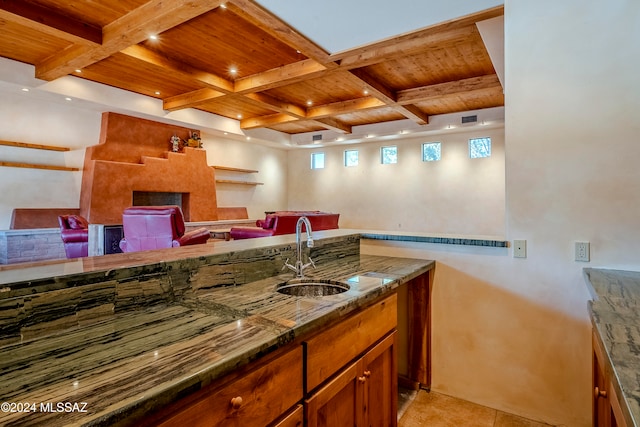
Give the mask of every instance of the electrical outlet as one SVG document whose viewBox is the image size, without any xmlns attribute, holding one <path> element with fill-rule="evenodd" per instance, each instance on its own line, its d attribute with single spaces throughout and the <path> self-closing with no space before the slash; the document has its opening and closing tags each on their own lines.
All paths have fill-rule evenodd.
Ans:
<svg viewBox="0 0 640 427">
<path fill-rule="evenodd" d="M 513 243 L 513 257 L 516 258 L 526 258 L 526 240 L 514 240 Z"/>
<path fill-rule="evenodd" d="M 590 242 L 575 242 L 575 261 L 586 262 L 590 261 Z"/>
</svg>

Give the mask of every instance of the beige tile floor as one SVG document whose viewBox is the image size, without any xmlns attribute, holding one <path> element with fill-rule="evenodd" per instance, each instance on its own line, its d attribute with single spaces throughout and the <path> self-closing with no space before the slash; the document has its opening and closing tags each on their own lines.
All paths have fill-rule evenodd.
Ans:
<svg viewBox="0 0 640 427">
<path fill-rule="evenodd" d="M 415 392 L 400 391 L 399 404 L 399 417 L 398 427 L 420 427 L 424 426 L 433 427 L 548 427 L 550 425 L 533 421 L 473 403 L 434 392 L 421 391 Z"/>
</svg>

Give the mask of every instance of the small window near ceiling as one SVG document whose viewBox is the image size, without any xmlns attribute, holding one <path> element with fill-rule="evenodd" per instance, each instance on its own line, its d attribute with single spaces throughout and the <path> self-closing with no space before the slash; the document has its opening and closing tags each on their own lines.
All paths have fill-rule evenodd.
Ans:
<svg viewBox="0 0 640 427">
<path fill-rule="evenodd" d="M 381 148 L 381 163 L 384 164 L 393 164 L 397 163 L 398 158 L 397 153 L 397 146 L 386 146 Z"/>
<path fill-rule="evenodd" d="M 469 139 L 469 154 L 470 158 L 483 158 L 491 156 L 491 137 L 486 137 L 484 138 L 477 138 Z"/>
<path fill-rule="evenodd" d="M 311 169 L 323 169 L 325 166 L 325 156 L 324 152 L 317 152 L 311 154 Z"/>
<path fill-rule="evenodd" d="M 426 143 L 422 144 L 422 159 L 424 162 L 437 161 L 441 160 L 441 142 L 434 142 L 432 143 Z"/>
<path fill-rule="evenodd" d="M 344 164 L 346 167 L 357 166 L 358 164 L 358 150 L 345 150 L 344 155 Z"/>
</svg>

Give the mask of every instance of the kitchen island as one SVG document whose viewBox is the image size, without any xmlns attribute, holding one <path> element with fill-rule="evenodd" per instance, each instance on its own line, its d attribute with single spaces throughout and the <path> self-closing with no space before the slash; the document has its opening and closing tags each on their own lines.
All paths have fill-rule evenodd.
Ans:
<svg viewBox="0 0 640 427">
<path fill-rule="evenodd" d="M 61 263 L 36 265 L 31 272 L 7 269 L 0 272 L 0 309 L 4 313 L 0 321 L 0 380 L 2 384 L 2 401 L 11 404 L 0 411 L 0 424 L 13 426 L 56 425 L 110 426 L 140 424 L 149 416 L 255 363 L 300 345 L 301 340 L 340 322 L 394 294 L 398 286 L 429 273 L 434 261 L 362 255 L 359 251 L 359 234 L 342 229 L 316 233 L 316 246 L 310 251 L 318 269 L 308 271 L 306 275 L 320 280 L 332 279 L 348 283 L 351 289 L 343 293 L 316 298 L 284 295 L 275 291 L 277 284 L 290 279 L 293 274 L 281 272 L 286 259 L 294 257 L 295 237 L 286 236 L 238 242 L 227 242 L 129 254 L 118 254 Z"/>
</svg>

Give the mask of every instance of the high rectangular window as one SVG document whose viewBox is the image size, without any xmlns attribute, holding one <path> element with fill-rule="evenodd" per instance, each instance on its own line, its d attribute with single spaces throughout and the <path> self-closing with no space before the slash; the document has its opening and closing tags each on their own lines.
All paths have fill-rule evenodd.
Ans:
<svg viewBox="0 0 640 427">
<path fill-rule="evenodd" d="M 358 154 L 359 156 L 358 150 L 345 150 L 344 155 L 344 165 L 348 167 L 353 166 L 357 166 L 358 164 Z"/>
<path fill-rule="evenodd" d="M 316 152 L 311 154 L 311 169 L 323 169 L 325 166 L 325 156 L 324 152 Z"/>
<path fill-rule="evenodd" d="M 426 143 L 422 144 L 422 160 L 426 162 L 429 161 L 437 161 L 441 160 L 441 142 L 434 142 L 432 143 Z"/>
<path fill-rule="evenodd" d="M 384 164 L 393 164 L 397 163 L 398 159 L 397 152 L 397 146 L 386 146 L 381 148 L 381 163 Z"/>
<path fill-rule="evenodd" d="M 485 137 L 483 138 L 477 138 L 469 139 L 469 157 L 473 159 L 474 158 L 483 158 L 491 156 L 491 137 Z"/>
</svg>

